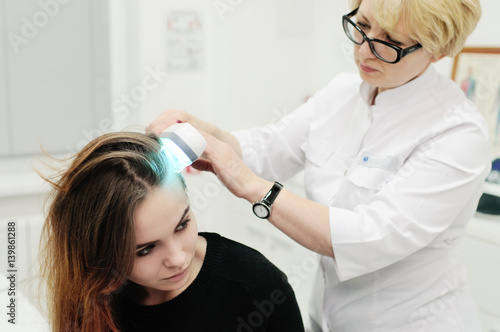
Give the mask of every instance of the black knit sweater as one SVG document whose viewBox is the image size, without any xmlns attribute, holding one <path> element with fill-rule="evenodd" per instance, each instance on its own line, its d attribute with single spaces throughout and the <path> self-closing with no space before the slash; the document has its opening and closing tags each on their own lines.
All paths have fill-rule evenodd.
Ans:
<svg viewBox="0 0 500 332">
<path fill-rule="evenodd" d="M 283 273 L 256 250 L 213 233 L 200 233 L 207 241 L 207 249 L 202 268 L 193 283 L 182 293 L 170 301 L 151 306 L 139 305 L 125 298 L 119 308 L 118 319 L 121 331 L 164 331 L 201 332 L 205 331 L 216 332 L 230 331 L 243 332 L 268 331 L 289 332 L 304 331 L 301 315 L 292 289 Z"/>
</svg>

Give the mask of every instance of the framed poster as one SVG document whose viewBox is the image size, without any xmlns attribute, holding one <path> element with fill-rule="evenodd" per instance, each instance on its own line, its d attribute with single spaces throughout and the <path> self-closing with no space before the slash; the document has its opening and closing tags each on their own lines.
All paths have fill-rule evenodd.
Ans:
<svg viewBox="0 0 500 332">
<path fill-rule="evenodd" d="M 478 48 L 464 48 L 454 59 L 452 74 L 452 78 L 460 87 L 469 99 L 473 101 L 488 122 L 493 157 L 500 157 L 500 48 Z"/>
<path fill-rule="evenodd" d="M 180 12 L 175 11 L 167 13 L 167 21 L 166 26 L 167 30 L 166 39 L 167 71 L 176 72 L 189 72 L 202 70 L 204 65 L 204 40 L 202 20 L 199 12 L 194 11 Z"/>
</svg>

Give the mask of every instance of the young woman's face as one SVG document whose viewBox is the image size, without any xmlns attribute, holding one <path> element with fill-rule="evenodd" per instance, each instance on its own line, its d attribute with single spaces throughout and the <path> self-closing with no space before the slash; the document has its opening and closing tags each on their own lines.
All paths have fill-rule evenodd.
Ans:
<svg viewBox="0 0 500 332">
<path fill-rule="evenodd" d="M 145 198 L 137 208 L 135 217 L 136 249 L 135 263 L 130 280 L 144 287 L 147 293 L 151 294 L 159 291 L 164 292 L 179 292 L 188 286 L 192 271 L 191 267 L 195 254 L 198 237 L 197 225 L 191 212 L 186 195 L 183 188 L 169 189 L 158 187 Z"/>
<path fill-rule="evenodd" d="M 394 64 L 387 63 L 379 59 L 372 53 L 368 42 L 365 41 L 362 45 L 358 45 L 354 44 L 354 58 L 359 70 L 360 75 L 364 81 L 379 88 L 379 92 L 392 88 L 400 86 L 419 76 L 427 69 L 431 62 L 435 62 L 434 57 L 423 49 L 420 49 L 404 57 L 398 62 Z M 372 4 L 374 0 L 363 0 L 355 17 L 357 24 L 369 38 L 379 39 L 386 41 L 402 48 L 408 48 L 418 43 L 411 39 L 402 25 L 397 33 L 393 33 L 389 34 L 380 27 L 374 17 Z"/>
</svg>

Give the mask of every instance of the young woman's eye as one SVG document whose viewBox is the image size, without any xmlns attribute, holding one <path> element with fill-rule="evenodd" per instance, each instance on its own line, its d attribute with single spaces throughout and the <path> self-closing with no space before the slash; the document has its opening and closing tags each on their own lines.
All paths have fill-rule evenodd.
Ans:
<svg viewBox="0 0 500 332">
<path fill-rule="evenodd" d="M 146 247 L 137 252 L 137 256 L 142 257 L 147 255 L 150 254 L 150 253 L 154 247 L 154 245 L 150 245 Z"/>
<path fill-rule="evenodd" d="M 180 224 L 179 225 L 176 229 L 176 231 L 180 231 L 186 229 L 190 221 L 190 219 L 187 219 Z"/>
</svg>

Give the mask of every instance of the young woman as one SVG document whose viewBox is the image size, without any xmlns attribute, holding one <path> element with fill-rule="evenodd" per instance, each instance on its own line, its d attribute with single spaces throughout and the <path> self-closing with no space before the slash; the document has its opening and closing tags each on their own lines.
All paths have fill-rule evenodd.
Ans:
<svg viewBox="0 0 500 332">
<path fill-rule="evenodd" d="M 260 201 L 273 186 L 274 181 L 283 181 L 304 170 L 307 199 L 299 197 L 284 188 L 276 197 L 268 213 L 257 204 L 256 215 L 265 218 L 297 242 L 321 255 L 320 274 L 314 291 L 311 323 L 315 330 L 342 332 L 361 331 L 479 331 L 477 309 L 474 305 L 458 249 L 461 237 L 475 211 L 490 164 L 488 137 L 485 121 L 456 84 L 433 69 L 432 64 L 443 57 L 457 55 L 478 22 L 481 13 L 480 0 L 354 0 L 350 13 L 338 18 L 354 48 L 354 59 L 360 74 L 340 74 L 299 108 L 276 125 L 228 133 L 185 112 L 172 110 L 161 115 L 151 124 L 150 129 L 158 132 L 177 121 L 188 122 L 207 134 L 206 160 L 197 163 L 197 168 L 214 171 L 232 193 L 253 203 Z"/>
<path fill-rule="evenodd" d="M 191 211 L 182 175 L 169 171 L 168 159 L 156 134 L 122 133 L 105 134 L 94 140 L 75 156 L 69 167 L 56 178 L 48 179 L 55 189 L 44 227 L 41 256 L 42 274 L 46 279 L 51 324 L 55 331 L 304 331 L 302 321 L 293 291 L 288 283 L 285 275 L 257 251 L 213 233 L 198 233 L 195 217 Z"/>
</svg>

